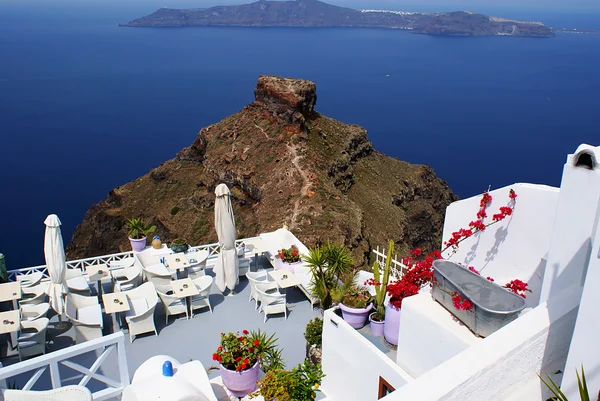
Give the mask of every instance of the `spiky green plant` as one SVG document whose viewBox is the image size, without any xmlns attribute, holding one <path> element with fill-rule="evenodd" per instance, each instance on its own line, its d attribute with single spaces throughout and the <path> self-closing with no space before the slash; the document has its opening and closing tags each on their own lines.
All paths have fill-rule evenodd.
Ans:
<svg viewBox="0 0 600 401">
<path fill-rule="evenodd" d="M 269 336 L 264 332 L 259 329 L 255 331 L 250 332 L 251 337 L 259 341 L 264 351 L 264 355 L 260 362 L 260 367 L 263 372 L 267 373 L 272 370 L 280 370 L 285 368 L 285 364 L 282 357 L 282 350 L 277 347 L 278 338 L 273 333 Z"/>
<path fill-rule="evenodd" d="M 584 369 L 582 365 L 581 370 L 581 377 L 578 371 L 576 371 L 576 374 L 580 399 L 582 401 L 590 401 L 591 399 L 588 389 Z M 554 395 L 556 400 L 561 401 L 569 401 L 568 399 L 554 380 L 547 374 L 546 375 L 548 381 L 544 380 L 539 374 L 540 379 L 548 388 Z M 597 397 L 597 401 L 600 401 L 600 390 Z"/>
<path fill-rule="evenodd" d="M 144 222 L 141 218 L 130 218 L 132 219 L 127 219 L 126 224 L 128 230 L 128 234 L 130 238 L 135 239 L 141 239 L 156 231 L 157 227 L 148 223 Z"/>
<path fill-rule="evenodd" d="M 376 260 L 373 266 L 374 281 L 381 284 L 375 286 L 376 295 L 375 300 L 376 312 L 375 310 L 374 320 L 379 321 L 383 321 L 385 317 L 385 308 L 384 303 L 387 291 L 387 286 L 389 282 L 389 275 L 392 261 L 392 257 L 394 250 L 394 243 L 391 239 L 388 244 L 388 250 L 387 255 L 383 269 L 383 277 L 381 273 L 381 267 Z"/>
<path fill-rule="evenodd" d="M 312 278 L 308 288 L 317 296 L 323 309 L 329 309 L 332 305 L 332 292 L 339 286 L 338 279 L 346 276 L 352 269 L 354 263 L 350 252 L 342 245 L 328 243 L 323 246 L 309 249 L 308 254 L 302 257 L 311 270 Z"/>
</svg>

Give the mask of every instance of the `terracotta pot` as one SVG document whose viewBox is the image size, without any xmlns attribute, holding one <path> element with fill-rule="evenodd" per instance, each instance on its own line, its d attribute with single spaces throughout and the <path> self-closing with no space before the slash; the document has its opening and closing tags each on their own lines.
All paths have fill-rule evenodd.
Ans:
<svg viewBox="0 0 600 401">
<path fill-rule="evenodd" d="M 369 314 L 370 328 L 372 335 L 377 336 L 382 336 L 384 333 L 384 328 L 385 320 L 381 321 L 379 321 L 373 320 L 373 316 L 375 315 L 375 311 L 374 313 Z"/>
<path fill-rule="evenodd" d="M 391 344 L 396 345 L 398 344 L 399 329 L 400 321 L 400 316 L 401 312 L 400 308 L 397 308 L 390 304 L 386 306 L 385 318 L 384 331 L 384 336 L 386 341 Z"/>
<path fill-rule="evenodd" d="M 366 323 L 367 318 L 370 311 L 374 305 L 370 304 L 365 308 L 351 308 L 344 305 L 340 303 L 339 305 L 342 312 L 342 316 L 345 321 L 352 327 L 356 329 L 362 328 Z"/>
<path fill-rule="evenodd" d="M 257 361 L 252 368 L 239 372 L 232 370 L 226 368 L 220 364 L 219 366 L 222 380 L 225 387 L 234 395 L 240 398 L 242 398 L 254 391 L 257 387 L 257 383 L 259 375 L 259 365 Z"/>
<path fill-rule="evenodd" d="M 145 248 L 147 241 L 147 237 L 142 237 L 144 238 L 138 239 L 129 238 L 132 248 L 133 252 L 140 252 Z"/>
</svg>

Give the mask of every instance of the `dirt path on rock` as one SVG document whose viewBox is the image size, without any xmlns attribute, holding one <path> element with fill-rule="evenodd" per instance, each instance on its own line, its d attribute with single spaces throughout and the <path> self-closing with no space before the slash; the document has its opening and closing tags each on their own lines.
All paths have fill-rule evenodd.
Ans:
<svg viewBox="0 0 600 401">
<path fill-rule="evenodd" d="M 311 185 L 311 182 L 306 171 L 300 166 L 300 162 L 301 156 L 298 154 L 296 145 L 286 144 L 287 149 L 291 152 L 292 158 L 292 163 L 294 167 L 298 173 L 301 177 L 303 182 L 301 189 L 300 196 L 295 200 L 290 225 L 290 229 L 295 227 L 297 217 L 299 213 L 300 204 L 304 196 L 308 196 L 308 191 Z M 254 122 L 254 124 L 264 135 L 268 139 L 266 140 L 275 141 L 275 139 L 268 136 L 267 132 L 264 129 Z"/>
</svg>

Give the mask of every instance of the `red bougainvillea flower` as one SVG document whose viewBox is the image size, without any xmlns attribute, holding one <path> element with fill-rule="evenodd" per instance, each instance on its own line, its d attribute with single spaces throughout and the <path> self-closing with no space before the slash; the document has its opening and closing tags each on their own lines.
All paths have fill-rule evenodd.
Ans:
<svg viewBox="0 0 600 401">
<path fill-rule="evenodd" d="M 218 358 L 218 356 L 215 352 L 212 357 L 212 359 L 216 361 Z"/>
<path fill-rule="evenodd" d="M 531 292 L 531 291 L 528 287 L 528 283 L 526 283 L 518 279 L 515 279 L 504 285 L 506 286 L 503 286 L 508 289 L 512 292 L 524 298 L 526 298 L 525 292 Z"/>
<path fill-rule="evenodd" d="M 480 272 L 472 266 L 469 266 L 468 269 L 469 270 L 474 273 L 478 275 L 480 275 Z"/>
<path fill-rule="evenodd" d="M 517 195 L 513 189 L 510 189 L 509 194 L 509 198 L 512 199 L 516 199 L 517 197 Z"/>
<path fill-rule="evenodd" d="M 494 282 L 494 279 L 493 278 L 488 276 L 489 277 L 486 277 L 487 280 L 491 282 Z"/>
<path fill-rule="evenodd" d="M 245 335 L 248 335 L 249 333 L 249 331 L 245 329 L 241 332 Z"/>
<path fill-rule="evenodd" d="M 253 343 L 254 343 L 255 346 L 259 346 L 260 343 L 258 339 L 257 341 L 256 338 Z"/>
</svg>

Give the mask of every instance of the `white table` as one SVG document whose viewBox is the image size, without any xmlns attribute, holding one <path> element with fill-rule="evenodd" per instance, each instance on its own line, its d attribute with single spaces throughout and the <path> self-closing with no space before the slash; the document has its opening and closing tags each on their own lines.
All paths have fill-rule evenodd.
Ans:
<svg viewBox="0 0 600 401">
<path fill-rule="evenodd" d="M 20 310 L 11 310 L 13 311 L 0 312 L 0 334 L 5 334 L 10 333 L 11 345 L 12 349 L 16 348 L 17 338 L 17 333 L 20 329 Z"/>
<path fill-rule="evenodd" d="M 281 289 L 285 289 L 291 287 L 300 285 L 301 281 L 292 273 L 288 270 L 284 268 L 276 270 L 270 271 L 268 273 L 274 280 Z"/>
<path fill-rule="evenodd" d="M 89 281 L 92 282 L 97 283 L 98 289 L 98 296 L 102 298 L 102 280 L 106 278 L 110 277 L 109 267 L 105 264 L 97 264 L 99 265 L 86 266 L 85 270 Z"/>
<path fill-rule="evenodd" d="M 189 297 L 196 296 L 194 295 L 199 295 L 199 291 L 193 281 L 189 278 L 185 278 L 183 279 L 175 280 L 171 282 L 173 290 L 173 295 L 180 299 L 185 298 L 186 302 L 186 308 L 190 309 L 189 308 Z"/>
<path fill-rule="evenodd" d="M 18 309 L 17 300 L 21 298 L 22 295 L 20 282 L 9 282 L 0 284 L 0 302 L 8 301 L 12 301 L 13 305 L 13 309 Z"/>
<path fill-rule="evenodd" d="M 249 240 L 245 242 L 246 247 L 250 250 L 248 251 L 253 253 L 255 258 L 255 265 L 257 272 L 258 270 L 258 256 L 269 252 L 266 248 L 265 244 L 263 242 L 260 238 L 256 238 L 256 239 Z"/>
<path fill-rule="evenodd" d="M 117 318 L 118 314 L 129 311 L 130 309 L 129 301 L 126 293 L 122 292 L 114 293 L 103 294 L 102 297 L 104 308 L 104 313 L 113 315 L 113 329 L 116 329 L 115 321 L 118 320 L 119 322 L 119 327 L 122 328 L 122 319 Z"/>
<path fill-rule="evenodd" d="M 176 273 L 178 278 L 180 278 L 180 272 L 191 266 L 185 254 L 183 253 L 176 253 L 165 256 L 165 261 L 167 265 L 169 272 Z"/>
</svg>

